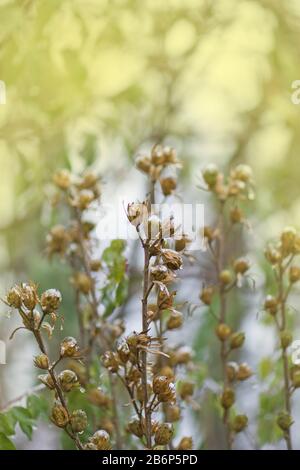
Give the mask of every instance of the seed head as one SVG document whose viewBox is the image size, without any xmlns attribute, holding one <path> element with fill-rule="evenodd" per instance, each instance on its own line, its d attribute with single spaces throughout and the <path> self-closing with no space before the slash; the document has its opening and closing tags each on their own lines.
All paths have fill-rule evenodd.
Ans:
<svg viewBox="0 0 300 470">
<path fill-rule="evenodd" d="M 72 429 L 75 433 L 79 433 L 83 432 L 86 428 L 88 424 L 88 421 L 86 413 L 82 410 L 80 409 L 72 412 L 70 419 L 70 421 Z"/>
<path fill-rule="evenodd" d="M 182 259 L 181 255 L 176 252 L 176 251 L 168 249 L 164 249 L 161 253 L 164 264 L 170 269 L 173 270 L 177 270 L 181 269 L 182 265 Z"/>
<path fill-rule="evenodd" d="M 228 339 L 231 333 L 231 329 L 228 325 L 224 323 L 219 323 L 221 324 L 218 324 L 215 331 L 217 336 L 220 340 L 220 341 L 224 341 Z"/>
<path fill-rule="evenodd" d="M 286 330 L 285 330 L 280 333 L 280 340 L 282 349 L 284 349 L 284 350 L 288 348 L 292 342 L 293 341 L 293 337 L 292 333 Z"/>
<path fill-rule="evenodd" d="M 176 329 L 181 327 L 183 323 L 183 316 L 181 312 L 174 310 L 176 311 L 172 311 L 170 317 L 168 318 L 167 325 L 167 329 L 171 330 Z"/>
<path fill-rule="evenodd" d="M 239 365 L 236 378 L 240 381 L 242 381 L 246 380 L 252 376 L 253 374 L 253 373 L 250 367 L 245 363 L 243 363 Z"/>
<path fill-rule="evenodd" d="M 155 441 L 156 445 L 167 445 L 173 437 L 174 431 L 173 425 L 170 423 L 161 423 L 163 424 L 159 424 L 155 433 Z"/>
<path fill-rule="evenodd" d="M 234 390 L 228 387 L 226 387 L 221 396 L 221 404 L 224 409 L 228 409 L 232 407 L 232 406 L 235 402 L 235 394 Z"/>
<path fill-rule="evenodd" d="M 245 340 L 245 333 L 241 332 L 235 332 L 237 333 L 233 333 L 230 338 L 230 347 L 231 349 L 235 349 L 240 348 L 243 344 Z"/>
<path fill-rule="evenodd" d="M 73 388 L 78 386 L 78 380 L 77 376 L 75 372 L 71 370 L 64 370 L 58 375 L 58 379 L 62 389 L 65 392 L 70 392 Z"/>
<path fill-rule="evenodd" d="M 71 175 L 69 171 L 65 169 L 61 169 L 54 174 L 53 179 L 54 184 L 58 187 L 63 190 L 65 190 L 69 188 L 71 184 Z"/>
<path fill-rule="evenodd" d="M 281 429 L 284 432 L 289 430 L 293 423 L 294 422 L 292 418 L 289 414 L 285 412 L 282 412 L 278 415 L 277 420 L 277 424 Z"/>
<path fill-rule="evenodd" d="M 52 411 L 51 418 L 55 425 L 59 427 L 63 428 L 68 424 L 69 420 L 68 412 L 67 411 L 60 403 L 61 402 L 56 401 L 52 409 Z"/>
<path fill-rule="evenodd" d="M 177 447 L 177 450 L 192 450 L 193 446 L 193 442 L 192 437 L 183 437 L 179 443 Z"/>
<path fill-rule="evenodd" d="M 76 339 L 72 337 L 67 337 L 65 338 L 64 338 L 60 345 L 60 353 L 61 357 L 73 357 L 77 355 L 78 355 L 79 347 Z"/>
<path fill-rule="evenodd" d="M 41 295 L 41 299 L 40 303 L 42 308 L 45 313 L 50 313 L 56 311 L 59 307 L 61 303 L 62 299 L 61 293 L 56 289 L 48 289 Z"/>
<path fill-rule="evenodd" d="M 204 286 L 200 295 L 200 300 L 206 305 L 211 305 L 212 300 L 214 292 L 214 291 L 213 287 L 209 286 L 205 287 Z"/>
<path fill-rule="evenodd" d="M 6 301 L 9 306 L 17 309 L 21 307 L 22 303 L 22 295 L 19 286 L 15 286 L 9 290 L 6 296 Z"/>
<path fill-rule="evenodd" d="M 233 431 L 237 433 L 241 432 L 247 427 L 248 423 L 248 417 L 245 415 L 236 415 L 233 421 L 232 426 Z"/>
<path fill-rule="evenodd" d="M 42 369 L 46 369 L 45 370 L 49 368 L 49 360 L 47 355 L 45 354 L 40 354 L 36 356 L 35 355 L 34 362 L 35 367 Z"/>
</svg>

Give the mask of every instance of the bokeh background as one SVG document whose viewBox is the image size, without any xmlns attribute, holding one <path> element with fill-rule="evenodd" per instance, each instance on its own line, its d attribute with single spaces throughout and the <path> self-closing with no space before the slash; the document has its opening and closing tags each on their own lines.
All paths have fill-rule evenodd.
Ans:
<svg viewBox="0 0 300 470">
<path fill-rule="evenodd" d="M 243 321 L 248 332 L 245 357 L 255 368 L 263 357 L 273 353 L 274 341 L 271 328 L 262 322 L 259 314 L 264 276 L 264 264 L 259 253 L 266 241 L 277 235 L 283 226 L 293 224 L 299 227 L 300 203 L 299 183 L 300 179 L 300 107 L 291 102 L 292 83 L 299 78 L 300 5 L 298 0 L 184 0 L 0 0 L 0 79 L 6 84 L 6 104 L 0 107 L 0 296 L 13 282 L 36 278 L 42 288 L 56 285 L 63 292 L 65 315 L 72 326 L 72 295 L 69 287 L 67 269 L 55 262 L 49 264 L 44 255 L 45 235 L 54 218 L 49 208 L 51 175 L 57 168 L 68 167 L 77 172 L 89 164 L 103 175 L 104 197 L 108 202 L 116 187 L 123 194 L 139 194 L 145 185 L 144 178 L 132 167 L 137 150 L 162 142 L 175 146 L 183 163 L 179 188 L 186 200 L 203 201 L 203 196 L 196 188 L 201 167 L 209 161 L 225 167 L 238 162 L 248 162 L 254 169 L 257 197 L 251 215 L 252 228 L 248 243 L 255 265 L 256 291 L 244 294 L 242 307 Z M 12 325 L 6 320 L 6 308 L 1 305 L 0 338 L 7 342 L 7 365 L 0 366 L 0 407 L 35 384 L 30 358 L 34 347 L 24 335 L 9 345 L 8 338 Z M 205 313 L 191 318 L 186 340 L 194 342 L 199 360 L 208 362 L 213 341 L 207 342 Z M 277 435 L 268 435 L 268 422 L 262 425 L 261 437 L 257 438 L 256 420 L 248 437 L 241 437 L 238 445 L 242 448 L 282 446 Z M 196 434 L 201 436 L 205 421 L 211 448 L 218 443 L 218 428 L 211 418 L 197 413 L 186 417 L 188 427 L 193 423 Z M 199 265 L 189 270 L 187 278 L 183 280 L 182 296 L 197 301 L 204 270 Z M 57 439 L 48 426 L 41 424 L 41 429 L 30 444 L 20 434 L 19 447 L 48 448 Z M 254 379 L 251 391 L 245 390 L 242 404 L 255 416 L 259 415 L 260 380 Z M 294 414 L 299 426 L 299 406 Z M 299 320 L 295 335 L 300 338 Z M 125 313 L 129 318 L 131 309 L 127 308 Z"/>
</svg>

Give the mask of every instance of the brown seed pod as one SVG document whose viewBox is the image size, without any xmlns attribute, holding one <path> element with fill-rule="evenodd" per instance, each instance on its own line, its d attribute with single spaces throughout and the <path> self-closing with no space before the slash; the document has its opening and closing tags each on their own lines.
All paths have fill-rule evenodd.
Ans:
<svg viewBox="0 0 300 470">
<path fill-rule="evenodd" d="M 192 450 L 193 446 L 193 441 L 191 437 L 183 437 L 179 443 L 177 447 L 177 450 Z"/>
<path fill-rule="evenodd" d="M 64 338 L 60 345 L 60 353 L 61 357 L 73 357 L 77 355 L 79 351 L 79 347 L 76 339 L 72 337 L 67 337 L 65 338 Z"/>
<path fill-rule="evenodd" d="M 221 396 L 221 404 L 224 409 L 228 409 L 232 407 L 232 406 L 235 402 L 235 394 L 234 390 L 228 387 L 226 387 L 223 392 Z"/>
<path fill-rule="evenodd" d="M 76 410 L 74 411 L 73 411 L 70 417 L 70 422 L 72 429 L 75 433 L 79 433 L 83 432 L 86 428 L 88 424 L 88 421 L 86 413 L 82 410 Z"/>
<path fill-rule="evenodd" d="M 245 415 L 236 415 L 233 421 L 232 426 L 233 431 L 237 433 L 241 432 L 247 427 L 248 423 L 248 417 Z"/>
<path fill-rule="evenodd" d="M 58 380 L 63 391 L 66 392 L 70 392 L 71 390 L 79 385 L 77 376 L 75 372 L 71 370 L 67 370 L 62 371 L 58 376 Z"/>
<path fill-rule="evenodd" d="M 231 349 L 235 349 L 240 348 L 243 344 L 245 340 L 245 333 L 241 332 L 235 332 L 237 333 L 233 333 L 230 338 L 230 347 Z"/>
<path fill-rule="evenodd" d="M 173 437 L 174 431 L 173 425 L 170 423 L 163 423 L 158 425 L 157 429 L 154 436 L 156 445 L 167 445 Z"/>
<path fill-rule="evenodd" d="M 59 427 L 63 428 L 68 424 L 69 420 L 68 412 L 67 411 L 60 403 L 61 402 L 56 401 L 53 406 L 52 411 L 51 418 L 55 425 Z"/>
<path fill-rule="evenodd" d="M 224 341 L 229 338 L 229 337 L 231 333 L 231 329 L 228 325 L 224 323 L 219 323 L 221 324 L 218 324 L 215 330 L 217 337 L 222 341 Z"/>
<path fill-rule="evenodd" d="M 35 367 L 42 369 L 46 369 L 45 370 L 49 368 L 49 360 L 47 355 L 42 353 L 34 357 L 34 363 Z"/>
</svg>

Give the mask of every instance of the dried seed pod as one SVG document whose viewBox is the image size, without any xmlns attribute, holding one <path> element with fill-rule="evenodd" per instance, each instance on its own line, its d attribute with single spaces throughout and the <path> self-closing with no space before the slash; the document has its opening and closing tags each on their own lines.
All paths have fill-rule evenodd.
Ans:
<svg viewBox="0 0 300 470">
<path fill-rule="evenodd" d="M 230 347 L 231 349 L 235 349 L 240 348 L 243 344 L 245 340 L 245 333 L 243 332 L 235 332 L 237 333 L 233 333 L 230 338 Z"/>
<path fill-rule="evenodd" d="M 209 226 L 204 226 L 202 230 L 204 239 L 208 242 L 212 242 L 215 237 L 215 233 L 213 228 Z"/>
<path fill-rule="evenodd" d="M 42 369 L 46 369 L 45 370 L 49 368 L 49 360 L 47 355 L 42 353 L 34 357 L 34 363 L 35 367 Z"/>
<path fill-rule="evenodd" d="M 242 222 L 243 218 L 243 214 L 240 208 L 238 207 L 234 207 L 234 208 L 230 210 L 230 219 L 233 224 L 239 223 Z"/>
<path fill-rule="evenodd" d="M 148 219 L 147 224 L 145 227 L 146 234 L 147 238 L 152 240 L 157 238 L 161 233 L 161 222 L 158 216 L 154 215 L 151 215 Z"/>
<path fill-rule="evenodd" d="M 157 394 L 161 393 L 167 390 L 170 382 L 170 378 L 169 380 L 166 376 L 157 376 L 153 378 L 153 383 L 152 385 L 153 391 L 156 395 Z"/>
<path fill-rule="evenodd" d="M 19 286 L 15 286 L 9 290 L 6 296 L 5 300 L 6 302 L 9 306 L 17 309 L 21 307 L 22 302 L 22 298 L 21 291 Z"/>
<path fill-rule="evenodd" d="M 278 415 L 277 420 L 277 424 L 281 429 L 281 430 L 285 432 L 287 432 L 294 422 L 292 418 L 289 414 L 285 412 L 282 412 Z"/>
<path fill-rule="evenodd" d="M 144 433 L 143 426 L 142 426 L 140 421 L 137 417 L 133 417 L 129 422 L 127 426 L 127 431 L 132 434 L 140 438 L 142 437 Z"/>
<path fill-rule="evenodd" d="M 295 283 L 299 281 L 300 279 L 300 268 L 297 266 L 291 266 L 289 270 L 289 280 L 291 283 Z"/>
<path fill-rule="evenodd" d="M 63 391 L 66 392 L 70 392 L 73 388 L 78 386 L 79 385 L 77 376 L 74 371 L 65 369 L 67 370 L 62 371 L 58 376 L 58 380 L 60 384 Z"/>
<path fill-rule="evenodd" d="M 99 180 L 99 178 L 97 174 L 91 171 L 87 171 L 83 176 L 80 181 L 78 185 L 79 188 L 82 189 L 93 189 L 98 182 Z"/>
<path fill-rule="evenodd" d="M 137 168 L 141 171 L 147 174 L 149 174 L 151 166 L 151 160 L 149 156 L 145 155 L 140 155 L 136 158 L 135 163 Z"/>
<path fill-rule="evenodd" d="M 180 252 L 186 249 L 187 245 L 188 245 L 191 243 L 191 239 L 186 235 L 184 235 L 180 238 L 176 238 L 175 241 L 175 250 L 178 252 Z"/>
<path fill-rule="evenodd" d="M 195 386 L 195 384 L 194 383 L 185 381 L 186 382 L 182 382 L 180 386 L 180 395 L 183 400 L 184 400 L 192 396 L 194 392 Z"/>
<path fill-rule="evenodd" d="M 241 274 L 242 275 L 249 270 L 250 266 L 249 262 L 244 258 L 239 258 L 235 260 L 234 265 L 234 270 L 237 274 Z"/>
<path fill-rule="evenodd" d="M 42 308 L 45 313 L 50 313 L 57 310 L 59 307 L 61 303 L 62 299 L 61 293 L 56 289 L 49 289 L 46 291 L 42 293 L 40 302 Z"/>
<path fill-rule="evenodd" d="M 51 230 L 46 239 L 47 245 L 47 250 L 49 255 L 51 255 L 55 253 L 62 254 L 65 252 L 70 241 L 70 235 L 66 230 L 64 226 L 60 225 L 55 225 Z"/>
<path fill-rule="evenodd" d="M 222 270 L 220 273 L 219 278 L 220 282 L 224 285 L 226 285 L 230 284 L 233 280 L 233 278 L 232 273 L 228 270 Z"/>
<path fill-rule="evenodd" d="M 94 192 L 89 189 L 84 189 L 79 192 L 75 201 L 74 204 L 77 207 L 82 211 L 86 210 L 94 200 L 95 199 L 95 195 Z"/>
<path fill-rule="evenodd" d="M 173 369 L 171 367 L 167 366 L 164 366 L 160 369 L 159 374 L 161 376 L 165 376 L 170 380 L 173 382 L 174 382 L 175 378 L 175 373 Z"/>
<path fill-rule="evenodd" d="M 118 370 L 120 365 L 119 359 L 117 354 L 111 351 L 107 351 L 102 357 L 102 362 L 104 366 L 105 367 L 110 371 L 115 374 Z"/>
<path fill-rule="evenodd" d="M 159 291 L 158 296 L 158 302 L 157 300 L 158 308 L 161 310 L 165 310 L 170 309 L 174 306 L 173 305 L 175 294 L 175 292 L 169 294 L 163 291 Z"/>
<path fill-rule="evenodd" d="M 181 312 L 177 311 L 172 311 L 170 317 L 169 317 L 166 325 L 168 330 L 171 330 L 176 329 L 181 327 L 183 323 L 183 316 Z"/>
<path fill-rule="evenodd" d="M 211 305 L 212 300 L 214 292 L 214 291 L 213 287 L 209 286 L 205 287 L 204 286 L 200 295 L 200 300 L 206 305 Z"/>
<path fill-rule="evenodd" d="M 22 302 L 27 309 L 32 311 L 36 306 L 38 302 L 38 298 L 36 285 L 32 283 L 26 284 L 28 283 L 23 283 L 21 286 L 21 292 Z"/>
<path fill-rule="evenodd" d="M 294 243 L 296 239 L 297 233 L 294 227 L 286 227 L 283 231 L 280 238 L 281 238 L 281 248 L 284 256 L 286 256 L 294 251 Z"/>
<path fill-rule="evenodd" d="M 78 272 L 73 276 L 72 281 L 74 284 L 77 290 L 81 292 L 86 295 L 91 291 L 93 284 L 93 280 L 86 274 L 82 272 Z"/>
<path fill-rule="evenodd" d="M 228 409 L 232 407 L 232 406 L 235 402 L 235 393 L 233 389 L 228 387 L 226 387 L 223 392 L 221 396 L 221 404 L 224 409 Z"/>
<path fill-rule="evenodd" d="M 167 283 L 172 282 L 174 279 L 174 275 L 170 274 L 167 267 L 163 265 L 159 265 L 151 267 L 150 272 L 151 280 L 154 281 L 158 281 L 166 284 Z"/>
<path fill-rule="evenodd" d="M 233 431 L 237 433 L 241 432 L 247 427 L 248 423 L 248 417 L 245 415 L 236 415 L 233 421 L 232 426 Z"/>
<path fill-rule="evenodd" d="M 228 325 L 224 323 L 219 323 L 221 324 L 218 324 L 215 331 L 218 338 L 222 341 L 224 341 L 228 339 L 231 333 L 231 329 Z"/>
<path fill-rule="evenodd" d="M 167 445 L 173 437 L 174 431 L 173 425 L 170 423 L 161 423 L 163 424 L 159 424 L 154 436 L 156 445 Z"/>
<path fill-rule="evenodd" d="M 108 433 L 104 430 L 97 430 L 93 435 L 89 440 L 89 441 L 97 447 L 97 450 L 111 450 L 110 438 Z"/>
<path fill-rule="evenodd" d="M 166 418 L 168 422 L 174 422 L 179 421 L 179 420 L 181 416 L 181 411 L 179 406 L 177 405 L 169 405 L 169 403 L 166 407 L 165 412 Z"/>
<path fill-rule="evenodd" d="M 237 374 L 239 367 L 237 363 L 235 362 L 230 362 L 226 364 L 226 374 L 229 381 L 230 382 L 234 382 L 237 378 Z"/>
<path fill-rule="evenodd" d="M 164 196 L 168 196 L 172 194 L 176 189 L 177 185 L 177 181 L 175 177 L 165 177 L 160 179 L 160 183 L 162 191 L 164 195 Z"/>
<path fill-rule="evenodd" d="M 61 357 L 73 357 L 77 355 L 78 355 L 79 347 L 76 339 L 72 337 L 67 337 L 65 338 L 64 338 L 60 345 L 60 353 Z"/>
<path fill-rule="evenodd" d="M 248 365 L 247 363 L 243 363 L 239 365 L 236 376 L 237 380 L 242 381 L 246 380 L 252 376 L 253 374 L 252 370 L 251 369 Z"/>
<path fill-rule="evenodd" d="M 125 364 L 128 362 L 130 355 L 130 350 L 128 344 L 125 342 L 123 342 L 123 343 L 119 345 L 117 349 L 118 355 L 122 363 Z"/>
<path fill-rule="evenodd" d="M 54 174 L 53 179 L 54 184 L 58 187 L 63 190 L 65 190 L 69 188 L 71 184 L 71 176 L 70 172 L 66 169 L 61 169 Z"/>
<path fill-rule="evenodd" d="M 297 370 L 293 372 L 292 377 L 292 382 L 293 386 L 295 389 L 300 388 L 300 370 Z"/>
<path fill-rule="evenodd" d="M 129 203 L 127 207 L 127 217 L 129 221 L 133 226 L 137 227 L 142 224 L 145 219 L 147 215 L 147 207 L 145 203 Z"/>
<path fill-rule="evenodd" d="M 193 444 L 193 442 L 192 437 L 183 437 L 179 443 L 177 447 L 177 450 L 192 450 Z"/>
<path fill-rule="evenodd" d="M 212 189 L 216 186 L 214 185 L 216 185 L 219 173 L 218 167 L 214 164 L 208 164 L 202 171 L 202 175 L 205 182 L 211 190 Z"/>
<path fill-rule="evenodd" d="M 88 424 L 88 421 L 86 413 L 82 410 L 78 409 L 80 410 L 77 410 L 73 411 L 70 417 L 70 422 L 72 429 L 75 433 L 79 433 L 83 432 L 86 428 Z"/>
<path fill-rule="evenodd" d="M 90 261 L 90 267 L 91 271 L 96 272 L 97 272 L 101 269 L 102 265 L 101 261 L 97 259 L 94 259 Z"/>
<path fill-rule="evenodd" d="M 276 265 L 281 259 L 281 255 L 280 251 L 275 248 L 271 246 L 269 246 L 265 251 L 265 256 L 268 262 L 272 265 Z"/>
<path fill-rule="evenodd" d="M 264 309 L 268 311 L 271 315 L 276 315 L 278 307 L 278 300 L 271 295 L 268 295 L 265 300 L 264 305 Z"/>
<path fill-rule="evenodd" d="M 51 390 L 53 390 L 55 387 L 55 385 L 52 378 L 50 374 L 43 374 L 38 376 L 39 380 L 48 388 Z"/>
<path fill-rule="evenodd" d="M 174 250 L 167 249 L 163 249 L 161 252 L 162 258 L 164 263 L 167 267 L 168 268 L 172 270 L 177 270 L 181 269 L 182 265 L 182 257 Z"/>
<path fill-rule="evenodd" d="M 293 337 L 292 333 L 286 330 L 281 332 L 280 333 L 280 340 L 282 349 L 284 349 L 284 350 L 288 348 L 292 342 L 293 341 Z"/>
<path fill-rule="evenodd" d="M 242 181 L 246 183 L 248 182 L 252 179 L 253 173 L 251 167 L 245 164 L 239 164 L 231 171 L 230 175 L 232 179 L 236 179 Z"/>
<path fill-rule="evenodd" d="M 63 428 L 68 424 L 69 420 L 68 412 L 67 411 L 60 403 L 61 402 L 56 401 L 53 406 L 52 411 L 51 418 L 55 425 L 59 427 Z"/>
</svg>

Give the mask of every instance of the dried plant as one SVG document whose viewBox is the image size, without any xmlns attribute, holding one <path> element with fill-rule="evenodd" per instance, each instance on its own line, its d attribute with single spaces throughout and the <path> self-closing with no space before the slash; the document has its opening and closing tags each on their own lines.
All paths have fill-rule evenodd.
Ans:
<svg viewBox="0 0 300 470">
<path fill-rule="evenodd" d="M 287 227 L 281 234 L 280 238 L 266 248 L 265 257 L 272 268 L 275 285 L 275 294 L 267 296 L 264 303 L 264 309 L 272 318 L 275 324 L 281 350 L 283 386 L 283 396 L 284 408 L 278 416 L 277 423 L 283 433 L 288 450 L 292 450 L 291 427 L 293 423 L 292 410 L 292 395 L 296 389 L 300 387 L 300 366 L 290 364 L 288 353 L 288 349 L 293 340 L 291 314 L 288 304 L 290 294 L 295 284 L 300 281 L 300 267 L 294 263 L 295 259 L 300 253 L 300 237 L 296 230 L 291 227 Z"/>
<path fill-rule="evenodd" d="M 67 336 L 61 343 L 55 360 L 51 361 L 42 332 L 45 331 L 50 338 L 59 318 L 58 311 L 62 298 L 60 292 L 55 289 L 50 289 L 42 293 L 39 298 L 36 285 L 32 283 L 23 283 L 12 288 L 8 293 L 5 300 L 8 306 L 18 311 L 23 323 L 22 327 L 17 328 L 12 335 L 18 330 L 23 329 L 31 332 L 41 352 L 34 359 L 34 365 L 46 372 L 38 377 L 46 387 L 54 392 L 54 400 L 51 415 L 51 421 L 58 427 L 63 429 L 74 442 L 78 450 L 95 449 L 103 450 L 110 449 L 110 441 L 108 433 L 102 429 L 92 435 L 86 445 L 81 441 L 80 436 L 85 430 L 87 426 L 87 416 L 84 410 L 78 409 L 71 411 L 68 406 L 66 395 L 79 385 L 78 377 L 74 371 L 66 369 L 57 374 L 56 367 L 65 359 L 70 358 L 80 360 L 81 354 L 76 339 Z"/>
<path fill-rule="evenodd" d="M 222 375 L 222 391 L 220 399 L 220 403 L 223 410 L 223 420 L 225 431 L 227 448 L 231 449 L 233 444 L 235 434 L 244 430 L 248 423 L 248 417 L 243 414 L 238 414 L 231 418 L 231 411 L 236 399 L 235 385 L 239 381 L 247 380 L 253 373 L 246 363 L 238 364 L 229 360 L 233 352 L 241 348 L 245 340 L 245 333 L 241 331 L 233 331 L 230 321 L 228 307 L 229 296 L 233 294 L 234 289 L 240 286 L 243 281 L 249 277 L 250 263 L 245 257 L 236 258 L 230 264 L 229 255 L 228 235 L 233 225 L 246 224 L 246 220 L 241 208 L 241 201 L 253 199 L 252 184 L 252 171 L 247 165 L 239 165 L 232 170 L 227 180 L 215 165 L 211 164 L 202 170 L 202 176 L 206 185 L 205 189 L 211 193 L 216 204 L 217 218 L 216 226 L 204 226 L 203 234 L 215 271 L 215 282 L 210 285 L 204 285 L 200 297 L 201 301 L 208 306 L 217 323 L 215 332 L 220 344 L 220 363 Z M 214 311 L 212 304 L 214 295 L 218 300 L 218 311 Z"/>
<path fill-rule="evenodd" d="M 165 332 L 182 327 L 183 315 L 175 307 L 175 292 L 168 287 L 176 280 L 176 273 L 182 266 L 182 255 L 170 247 L 175 235 L 175 229 L 173 219 L 161 220 L 158 214 L 153 213 L 151 205 L 155 202 L 155 185 L 159 180 L 164 196 L 170 195 L 176 188 L 176 178 L 168 179 L 163 177 L 163 172 L 168 166 L 179 165 L 173 149 L 154 146 L 150 156 L 141 156 L 137 158 L 137 167 L 150 177 L 151 189 L 148 197 L 143 203 L 130 203 L 127 208 L 127 216 L 129 221 L 136 229 L 143 252 L 143 280 L 141 308 L 141 331 L 130 335 L 118 347 L 115 353 L 108 351 L 103 358 L 103 363 L 109 370 L 118 375 L 128 392 L 136 414 L 126 427 L 130 433 L 138 437 L 147 449 L 169 446 L 173 447 L 172 441 L 174 430 L 172 422 L 180 420 L 180 408 L 177 403 L 175 385 L 176 367 L 189 363 L 192 357 L 189 349 L 171 349 L 165 346 Z M 193 393 L 193 384 L 186 382 L 181 385 L 181 398 L 187 400 Z M 187 437 L 182 439 L 178 446 L 179 450 L 192 448 L 191 438 Z M 164 412 L 164 420 L 160 423 L 156 418 L 161 405 Z M 186 246 L 187 238 L 180 238 L 180 252 Z"/>
</svg>

